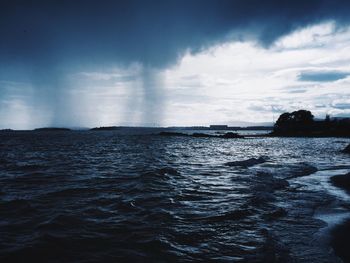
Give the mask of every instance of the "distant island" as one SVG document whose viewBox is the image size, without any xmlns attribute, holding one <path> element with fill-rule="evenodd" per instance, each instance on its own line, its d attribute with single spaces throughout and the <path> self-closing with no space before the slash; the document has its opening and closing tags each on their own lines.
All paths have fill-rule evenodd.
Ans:
<svg viewBox="0 0 350 263">
<path fill-rule="evenodd" d="M 332 118 L 327 114 L 324 120 L 315 119 L 311 111 L 301 109 L 290 113 L 286 112 L 281 114 L 273 126 L 256 126 L 242 127 L 223 125 L 197 126 L 184 126 L 162 127 L 151 127 L 113 126 L 104 126 L 88 129 L 90 131 L 111 131 L 124 130 L 122 131 L 147 130 L 153 132 L 159 132 L 156 134 L 163 136 L 180 136 L 201 137 L 224 138 L 260 137 L 350 137 L 350 118 L 342 118 L 336 117 Z M 44 127 L 31 130 L 37 132 L 64 132 L 76 130 L 82 131 L 87 129 L 74 129 L 58 127 Z M 252 134 L 244 136 L 236 133 L 239 131 L 247 131 L 245 130 L 256 131 L 267 131 L 263 134 Z M 226 131 L 225 134 L 218 135 L 196 132 L 190 134 L 186 131 Z M 1 129 L 0 132 L 16 132 L 18 131 L 25 132 L 26 130 Z"/>
<path fill-rule="evenodd" d="M 314 120 L 314 116 L 310 111 L 304 110 L 299 110 L 291 113 L 286 112 L 280 115 L 274 126 L 273 131 L 269 134 L 272 136 L 297 137 L 350 137 L 350 118 L 331 118 L 328 114 L 324 120 Z"/>
</svg>

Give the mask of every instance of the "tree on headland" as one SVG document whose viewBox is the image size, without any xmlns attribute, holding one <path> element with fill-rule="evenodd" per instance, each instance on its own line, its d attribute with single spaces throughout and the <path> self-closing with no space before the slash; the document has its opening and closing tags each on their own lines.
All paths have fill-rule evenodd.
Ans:
<svg viewBox="0 0 350 263">
<path fill-rule="evenodd" d="M 283 136 L 309 136 L 324 137 L 328 136 L 333 137 L 350 137 L 350 118 L 332 118 L 332 120 L 328 114 L 324 120 L 314 120 L 314 117 L 310 111 L 304 110 L 300 110 L 290 113 L 287 112 L 280 115 L 274 126 L 272 135 Z"/>
<path fill-rule="evenodd" d="M 326 114 L 326 116 L 324 120 L 324 129 L 327 131 L 329 131 L 332 127 L 331 119 L 329 114 Z"/>
<path fill-rule="evenodd" d="M 327 123 L 331 122 L 330 121 L 330 115 L 328 114 L 326 114 L 325 121 Z"/>
<path fill-rule="evenodd" d="M 291 113 L 284 113 L 280 115 L 274 126 L 274 132 L 277 133 L 284 133 L 291 132 L 289 133 L 302 132 L 306 132 L 310 130 L 311 129 L 314 122 L 313 117 L 314 119 L 314 117 L 310 111 L 304 110 L 299 110 Z"/>
</svg>

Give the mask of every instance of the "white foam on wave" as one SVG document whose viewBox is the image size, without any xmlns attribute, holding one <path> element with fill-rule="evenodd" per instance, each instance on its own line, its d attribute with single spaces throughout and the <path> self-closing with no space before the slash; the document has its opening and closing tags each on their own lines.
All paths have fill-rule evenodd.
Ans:
<svg viewBox="0 0 350 263">
<path fill-rule="evenodd" d="M 304 177 L 298 178 L 298 182 L 304 184 L 306 189 L 309 190 L 325 191 L 336 198 L 334 202 L 330 206 L 319 208 L 315 211 L 314 218 L 321 220 L 327 224 L 327 225 L 319 230 L 314 236 L 316 240 L 317 240 L 327 248 L 330 238 L 332 229 L 337 225 L 342 224 L 346 220 L 350 218 L 350 213 L 347 209 L 343 208 L 338 204 L 343 203 L 350 203 L 350 196 L 344 190 L 333 185 L 330 180 L 331 177 L 336 175 L 349 173 L 349 169 L 340 169 L 336 167 L 334 169 L 330 169 L 318 171 L 314 173 Z"/>
<path fill-rule="evenodd" d="M 331 195 L 336 197 L 336 198 L 346 202 L 350 202 L 350 196 L 344 190 L 339 188 L 335 186 L 330 182 L 330 178 L 333 176 L 341 174 L 345 174 L 349 172 L 350 170 L 348 169 L 335 169 L 333 170 L 324 170 L 318 171 L 307 176 L 298 178 L 297 180 L 298 182 L 303 184 L 305 189 L 311 190 L 315 190 L 319 191 L 322 190 L 327 192 Z"/>
</svg>

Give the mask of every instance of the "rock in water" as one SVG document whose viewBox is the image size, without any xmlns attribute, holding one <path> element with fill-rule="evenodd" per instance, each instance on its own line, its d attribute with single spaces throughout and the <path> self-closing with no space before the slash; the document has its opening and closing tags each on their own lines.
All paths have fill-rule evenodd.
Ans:
<svg viewBox="0 0 350 263">
<path fill-rule="evenodd" d="M 341 175 L 336 175 L 332 177 L 331 176 L 331 180 L 332 184 L 338 187 L 346 190 L 350 192 L 350 173 Z"/>
<path fill-rule="evenodd" d="M 350 144 L 342 151 L 345 153 L 349 153 L 350 155 Z"/>
<path fill-rule="evenodd" d="M 164 136 L 189 136 L 188 134 L 177 132 L 161 132 L 157 135 Z"/>
<path fill-rule="evenodd" d="M 331 245 L 333 248 L 335 252 L 335 254 L 342 258 L 343 262 L 350 262 L 350 252 L 348 244 L 349 244 L 350 240 L 350 220 L 347 220 L 346 222 L 335 227 L 332 232 Z"/>
<path fill-rule="evenodd" d="M 248 167 L 252 166 L 266 162 L 266 159 L 262 157 L 258 157 L 260 158 L 251 158 L 246 160 L 240 161 L 227 162 L 226 165 L 229 166 L 233 166 Z"/>
<path fill-rule="evenodd" d="M 221 138 L 229 138 L 227 139 L 232 138 L 242 138 L 244 137 L 238 134 L 239 133 L 228 132 L 223 135 L 219 136 Z"/>
</svg>

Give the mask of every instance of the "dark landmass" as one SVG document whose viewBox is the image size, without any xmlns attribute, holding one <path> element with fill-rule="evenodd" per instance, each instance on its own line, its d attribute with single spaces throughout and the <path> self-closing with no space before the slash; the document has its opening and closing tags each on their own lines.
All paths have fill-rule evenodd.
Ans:
<svg viewBox="0 0 350 263">
<path fill-rule="evenodd" d="M 11 132 L 15 130 L 9 129 L 1 129 L 0 132 Z"/>
<path fill-rule="evenodd" d="M 49 132 L 64 131 L 71 131 L 71 129 L 67 128 L 63 128 L 51 127 L 48 127 L 44 128 L 38 128 L 33 130 L 36 131 L 42 131 Z"/>
<path fill-rule="evenodd" d="M 242 136 L 236 133 L 230 132 L 228 132 L 222 135 L 214 135 L 202 133 L 197 133 L 189 134 L 177 132 L 163 132 L 165 131 L 158 133 L 158 135 L 163 136 L 175 136 L 188 137 L 207 138 L 224 138 L 228 139 L 235 138 L 244 138 L 244 136 Z"/>
<path fill-rule="evenodd" d="M 260 158 L 251 158 L 246 160 L 240 161 L 227 162 L 225 165 L 230 166 L 234 166 L 245 167 L 245 168 L 259 164 L 266 162 L 266 158 L 262 157 L 258 157 Z"/>
<path fill-rule="evenodd" d="M 350 240 L 350 220 L 348 219 L 343 223 L 335 227 L 332 231 L 331 241 L 330 243 L 334 250 L 335 254 L 339 257 L 345 262 L 350 262 L 350 252 L 349 248 Z M 332 184 L 347 191 L 350 194 L 350 173 L 346 174 L 338 175 L 331 177 Z"/>
<path fill-rule="evenodd" d="M 239 131 L 250 130 L 273 131 L 269 133 L 263 134 L 248 135 L 251 137 L 350 137 L 350 118 L 331 118 L 327 115 L 324 120 L 314 120 L 314 117 L 310 111 L 304 110 L 299 110 L 291 113 L 286 112 L 280 115 L 273 127 L 269 126 L 261 126 L 239 127 L 224 125 L 197 126 L 179 127 L 134 127 L 120 126 L 98 127 L 90 129 L 92 131 L 109 131 L 127 129 L 144 129 L 144 128 L 163 131 L 158 134 L 164 136 L 180 136 L 203 137 L 232 138 L 242 138 L 243 136 L 233 132 L 228 132 L 223 135 L 214 135 L 203 133 L 196 133 L 190 134 L 179 132 L 174 132 L 174 130 L 216 131 Z M 350 148 L 345 151 L 350 152 Z"/>
<path fill-rule="evenodd" d="M 215 137 L 224 138 L 243 138 L 245 137 L 236 133 L 230 132 L 228 132 L 222 135 L 217 136 Z"/>
<path fill-rule="evenodd" d="M 128 130 L 130 131 L 146 129 L 152 131 L 160 131 L 159 135 L 166 136 L 180 136 L 203 137 L 228 138 L 242 138 L 242 136 L 234 132 L 228 132 L 222 135 L 215 135 L 203 133 L 197 133 L 189 134 L 180 132 L 176 132 L 173 130 L 215 131 L 243 131 L 247 130 L 258 131 L 273 131 L 265 134 L 252 134 L 248 137 L 350 137 L 350 118 L 331 118 L 327 115 L 324 120 L 314 120 L 314 117 L 310 111 L 304 110 L 299 110 L 291 113 L 286 112 L 280 115 L 273 127 L 269 126 L 260 126 L 238 127 L 223 125 L 197 126 L 179 127 L 151 127 L 111 126 L 107 126 L 91 128 L 90 131 L 105 131 Z M 67 131 L 72 130 L 67 128 L 49 128 L 38 128 L 33 131 Z M 343 151 L 350 154 L 350 146 Z M 5 129 L 0 131 L 15 131 L 10 129 Z"/>
<path fill-rule="evenodd" d="M 331 245 L 333 247 L 335 254 L 343 260 L 343 262 L 350 262 L 350 251 L 349 247 L 350 241 L 350 220 L 347 220 L 346 222 L 342 224 L 335 227 L 332 232 Z"/>
<path fill-rule="evenodd" d="M 331 180 L 332 184 L 349 192 L 350 194 L 350 173 L 341 175 L 336 175 L 332 177 L 331 176 Z"/>
<path fill-rule="evenodd" d="M 350 137 L 350 118 L 335 118 L 331 119 L 329 115 L 326 116 L 325 120 L 314 120 L 314 117 L 310 111 L 304 110 L 300 110 L 290 113 L 284 113 L 280 115 L 274 126 L 273 131 L 269 136 L 292 137 Z"/>
<path fill-rule="evenodd" d="M 187 137 L 191 135 L 187 134 L 178 132 L 161 132 L 157 135 L 164 136 L 176 136 Z"/>
<path fill-rule="evenodd" d="M 349 153 L 350 155 L 350 143 L 343 151 L 343 153 Z"/>
</svg>

